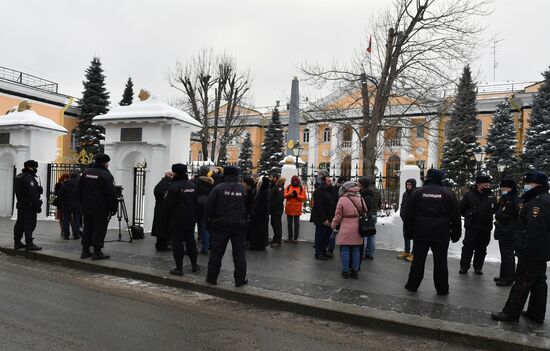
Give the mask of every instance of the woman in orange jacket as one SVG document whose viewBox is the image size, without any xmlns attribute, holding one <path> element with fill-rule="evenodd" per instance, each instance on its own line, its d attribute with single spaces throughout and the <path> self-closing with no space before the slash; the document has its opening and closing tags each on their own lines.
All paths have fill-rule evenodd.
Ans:
<svg viewBox="0 0 550 351">
<path fill-rule="evenodd" d="M 285 188 L 284 197 L 286 199 L 285 212 L 287 216 L 288 232 L 288 239 L 284 242 L 292 242 L 296 243 L 299 235 L 299 223 L 302 212 L 302 207 L 307 197 L 307 191 L 305 187 L 301 185 L 300 179 L 296 175 L 291 177 L 291 184 Z"/>
</svg>

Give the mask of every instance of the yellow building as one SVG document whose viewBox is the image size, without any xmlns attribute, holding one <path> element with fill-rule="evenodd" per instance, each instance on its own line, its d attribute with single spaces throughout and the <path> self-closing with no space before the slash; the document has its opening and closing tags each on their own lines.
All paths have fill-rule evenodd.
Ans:
<svg viewBox="0 0 550 351">
<path fill-rule="evenodd" d="M 68 156 L 76 150 L 77 143 L 76 136 L 76 129 L 78 122 L 78 110 L 75 106 L 77 102 L 66 96 L 58 92 L 58 84 L 38 77 L 4 67 L 0 67 L 0 115 L 4 115 L 14 107 L 18 105 L 20 101 L 24 99 L 29 100 L 32 104 L 31 110 L 42 116 L 50 119 L 66 128 L 68 132 L 68 136 L 58 137 L 58 147 L 63 156 Z"/>
</svg>

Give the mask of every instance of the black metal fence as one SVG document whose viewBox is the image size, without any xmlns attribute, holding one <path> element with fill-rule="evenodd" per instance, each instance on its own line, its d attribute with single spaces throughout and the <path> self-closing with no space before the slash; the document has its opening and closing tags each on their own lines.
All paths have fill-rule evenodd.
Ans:
<svg viewBox="0 0 550 351">
<path fill-rule="evenodd" d="M 46 212 L 47 216 L 55 216 L 56 212 L 56 207 L 52 205 L 55 193 L 55 185 L 58 183 L 62 176 L 66 174 L 67 176 L 71 173 L 75 172 L 80 174 L 90 166 L 86 164 L 76 164 L 54 163 L 49 163 L 47 169 L 46 196 L 47 201 L 46 204 Z"/>
<path fill-rule="evenodd" d="M 146 186 L 145 188 L 146 180 L 146 171 L 145 167 L 134 167 L 134 175 L 133 198 L 132 225 L 143 226 L 144 222 L 144 206 L 145 196 Z"/>
</svg>

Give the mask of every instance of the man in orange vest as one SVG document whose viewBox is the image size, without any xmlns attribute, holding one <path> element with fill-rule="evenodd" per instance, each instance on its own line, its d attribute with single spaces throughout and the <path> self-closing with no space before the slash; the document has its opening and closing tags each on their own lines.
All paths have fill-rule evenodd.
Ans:
<svg viewBox="0 0 550 351">
<path fill-rule="evenodd" d="M 287 216 L 288 228 L 288 239 L 284 241 L 288 243 L 291 242 L 296 243 L 299 235 L 299 223 L 302 212 L 302 206 L 307 197 L 306 188 L 302 186 L 298 176 L 294 175 L 291 179 L 291 184 L 285 188 L 284 197 L 286 199 L 285 212 Z"/>
</svg>

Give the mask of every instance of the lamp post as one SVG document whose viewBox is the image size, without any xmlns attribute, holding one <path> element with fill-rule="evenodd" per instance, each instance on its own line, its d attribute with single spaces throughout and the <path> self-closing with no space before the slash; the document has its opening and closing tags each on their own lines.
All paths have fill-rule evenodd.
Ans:
<svg viewBox="0 0 550 351">
<path fill-rule="evenodd" d="M 292 149 L 292 151 L 294 155 L 296 158 L 296 167 L 298 171 L 299 166 L 298 161 L 300 156 L 301 156 L 303 149 L 298 140 Z"/>
<path fill-rule="evenodd" d="M 477 163 L 477 172 L 479 173 L 481 170 L 481 165 L 485 158 L 485 154 L 486 154 L 483 148 L 479 147 L 474 151 L 474 156 Z"/>
<path fill-rule="evenodd" d="M 507 166 L 505 162 L 502 159 L 498 161 L 497 165 L 497 169 L 501 177 L 502 179 L 503 177 L 505 169 L 506 171 Z"/>
</svg>

